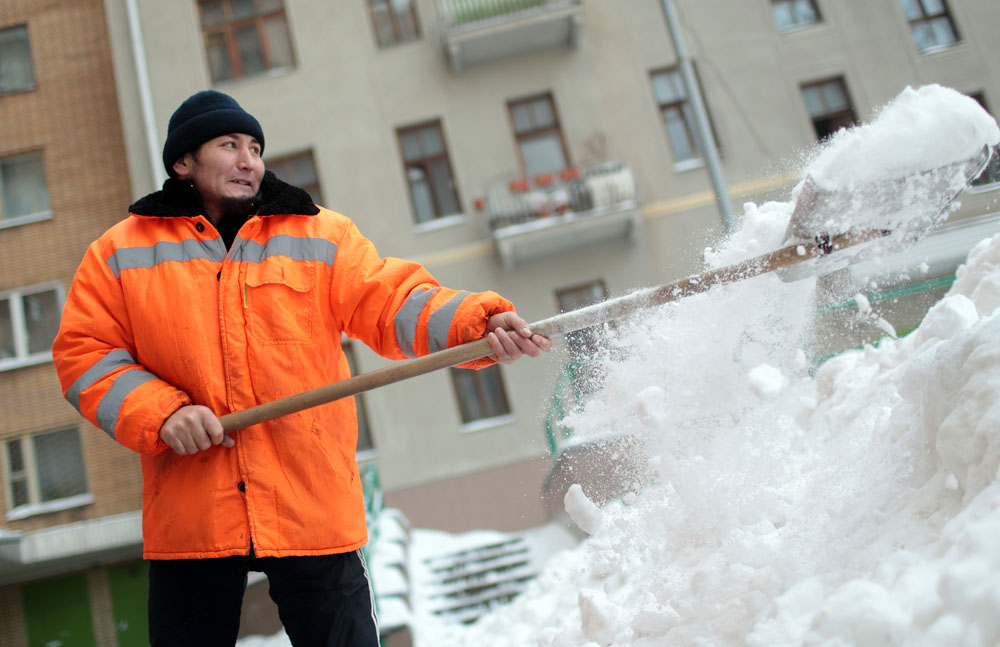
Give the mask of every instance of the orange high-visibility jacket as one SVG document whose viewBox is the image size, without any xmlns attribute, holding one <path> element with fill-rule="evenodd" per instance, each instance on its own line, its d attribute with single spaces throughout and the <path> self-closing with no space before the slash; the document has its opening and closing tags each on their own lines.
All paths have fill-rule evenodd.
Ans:
<svg viewBox="0 0 1000 647">
<path fill-rule="evenodd" d="M 483 337 L 488 316 L 514 307 L 496 293 L 467 293 L 441 287 L 421 265 L 380 256 L 347 217 L 316 207 L 306 193 L 265 174 L 259 213 L 242 226 L 230 250 L 207 218 L 197 213 L 193 187 L 175 180 L 131 207 L 131 215 L 90 245 L 75 276 L 52 352 L 66 398 L 88 419 L 121 444 L 142 454 L 144 556 L 152 560 L 247 555 L 252 545 L 257 556 L 315 555 L 353 551 L 367 542 L 363 495 L 356 462 L 357 420 L 352 397 L 238 431 L 234 449 L 216 446 L 192 455 L 179 456 L 158 437 L 160 426 L 184 404 L 201 404 L 222 415 L 347 378 L 350 372 L 341 345 L 342 332 L 392 359 L 412 357 Z"/>
</svg>

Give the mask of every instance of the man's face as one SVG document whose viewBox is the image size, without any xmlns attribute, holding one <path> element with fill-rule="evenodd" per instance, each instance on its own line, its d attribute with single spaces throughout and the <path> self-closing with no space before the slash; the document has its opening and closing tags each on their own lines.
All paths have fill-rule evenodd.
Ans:
<svg viewBox="0 0 1000 647">
<path fill-rule="evenodd" d="M 250 135 L 235 133 L 214 138 L 202 144 L 195 154 L 186 154 L 175 163 L 174 169 L 179 178 L 192 181 L 207 209 L 211 210 L 225 200 L 238 200 L 253 198 L 258 192 L 265 168 L 261 156 L 261 147 L 258 141 Z"/>
</svg>

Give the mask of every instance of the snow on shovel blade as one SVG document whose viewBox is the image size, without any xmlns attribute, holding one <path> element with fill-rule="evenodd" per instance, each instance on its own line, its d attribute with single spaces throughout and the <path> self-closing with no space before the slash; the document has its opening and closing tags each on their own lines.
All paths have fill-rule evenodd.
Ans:
<svg viewBox="0 0 1000 647">
<path fill-rule="evenodd" d="M 786 245 L 809 243 L 821 244 L 839 234 L 869 230 L 881 231 L 886 234 L 870 242 L 841 249 L 834 249 L 821 257 L 776 270 L 783 281 L 794 281 L 805 277 L 830 273 L 860 260 L 889 255 L 912 246 L 947 216 L 954 201 L 985 168 L 991 157 L 991 147 L 985 146 L 976 157 L 895 179 L 832 189 L 824 188 L 809 175 L 800 184 L 796 203 L 786 233 Z"/>
</svg>

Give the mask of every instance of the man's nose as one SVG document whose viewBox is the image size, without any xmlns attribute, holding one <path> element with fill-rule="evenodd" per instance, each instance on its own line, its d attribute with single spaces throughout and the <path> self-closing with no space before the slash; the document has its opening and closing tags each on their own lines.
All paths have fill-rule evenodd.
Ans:
<svg viewBox="0 0 1000 647">
<path fill-rule="evenodd" d="M 237 163 L 240 168 L 246 168 L 250 166 L 252 162 L 253 158 L 253 153 L 246 147 L 240 147 L 238 156 L 237 157 Z"/>
</svg>

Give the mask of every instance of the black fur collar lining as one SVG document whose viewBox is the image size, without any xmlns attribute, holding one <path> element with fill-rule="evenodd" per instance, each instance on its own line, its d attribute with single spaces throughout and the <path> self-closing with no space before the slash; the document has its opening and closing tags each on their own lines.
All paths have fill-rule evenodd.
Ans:
<svg viewBox="0 0 1000 647">
<path fill-rule="evenodd" d="M 150 194 L 140 199 L 129 207 L 129 212 L 140 216 L 161 217 L 192 217 L 200 214 L 204 211 L 199 197 L 191 182 L 170 178 L 165 181 L 161 190 Z M 304 190 L 281 181 L 271 171 L 265 171 L 258 196 L 259 204 L 256 215 L 264 216 L 284 214 L 303 215 L 316 215 L 319 210 L 309 194 Z"/>
</svg>

